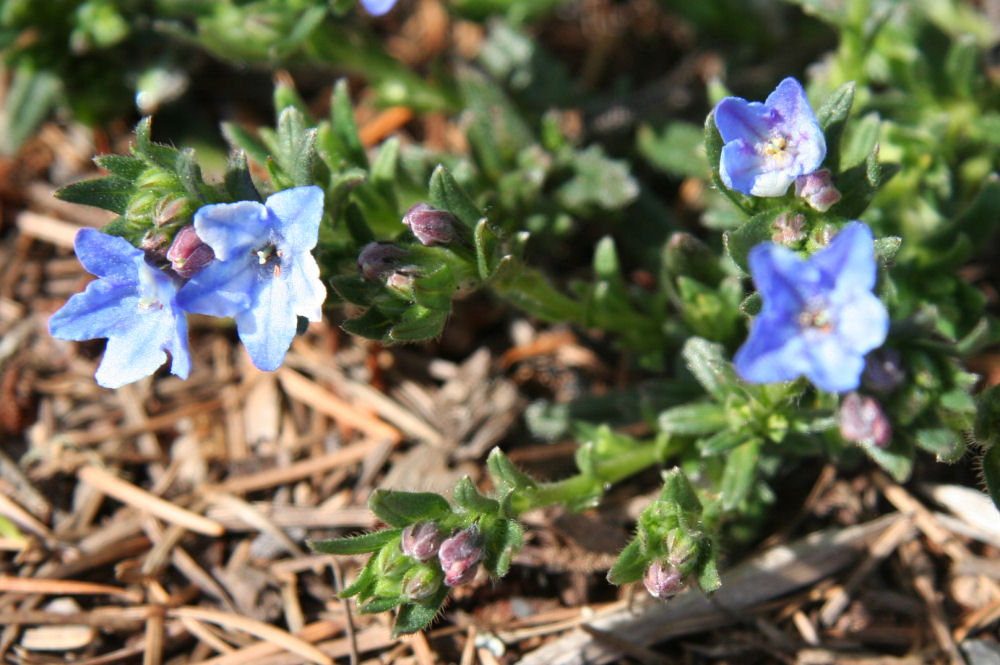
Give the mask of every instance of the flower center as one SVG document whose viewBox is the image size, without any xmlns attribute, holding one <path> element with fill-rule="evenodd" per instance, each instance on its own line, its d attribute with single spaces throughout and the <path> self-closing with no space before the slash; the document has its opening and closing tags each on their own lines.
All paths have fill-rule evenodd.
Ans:
<svg viewBox="0 0 1000 665">
<path fill-rule="evenodd" d="M 800 328 L 804 330 L 809 329 L 825 334 L 833 332 L 834 322 L 833 316 L 825 302 L 814 302 L 808 304 L 798 315 L 798 324 Z"/>
<path fill-rule="evenodd" d="M 258 263 L 261 267 L 267 266 L 271 266 L 271 270 L 273 277 L 277 278 L 281 272 L 281 259 L 283 255 L 282 250 L 277 248 L 273 243 L 269 243 L 253 252 L 256 255 Z"/>
<path fill-rule="evenodd" d="M 163 304 L 156 298 L 152 296 L 144 296 L 139 299 L 138 306 L 139 310 L 159 310 L 163 308 Z"/>
</svg>

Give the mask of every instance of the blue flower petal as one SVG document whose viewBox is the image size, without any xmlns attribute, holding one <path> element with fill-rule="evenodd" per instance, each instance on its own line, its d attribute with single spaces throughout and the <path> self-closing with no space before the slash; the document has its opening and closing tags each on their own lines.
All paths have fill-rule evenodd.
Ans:
<svg viewBox="0 0 1000 665">
<path fill-rule="evenodd" d="M 844 226 L 834 237 L 829 244 L 811 257 L 810 261 L 822 274 L 824 282 L 832 288 L 836 285 L 836 289 L 851 292 L 855 290 L 870 291 L 875 285 L 877 271 L 873 251 L 873 236 L 870 230 L 864 223 L 853 222 Z"/>
<path fill-rule="evenodd" d="M 291 267 L 289 279 L 295 296 L 294 313 L 298 316 L 302 316 L 311 321 L 319 321 L 322 317 L 322 307 L 327 295 L 326 288 L 321 280 L 319 267 L 312 255 L 307 253 L 299 257 Z"/>
<path fill-rule="evenodd" d="M 280 367 L 294 337 L 297 327 L 297 321 L 294 311 L 295 300 L 291 288 L 291 280 L 287 278 L 278 278 L 263 282 L 257 293 L 257 299 L 253 307 L 236 315 L 236 322 L 239 336 L 247 350 L 255 366 L 264 371 L 274 371 Z"/>
<path fill-rule="evenodd" d="M 253 201 L 242 201 L 234 203 L 213 204 L 204 206 L 194 213 L 194 224 L 198 237 L 211 247 L 218 261 L 227 261 L 232 256 L 250 252 L 268 240 L 270 229 L 267 210 L 263 204 Z"/>
<path fill-rule="evenodd" d="M 167 322 L 158 317 L 150 317 L 143 325 L 133 326 L 127 336 L 109 336 L 104 355 L 95 374 L 96 382 L 103 387 L 114 388 L 136 381 L 155 372 L 168 359 L 163 348 L 168 342 L 167 338 L 170 334 L 170 325 L 164 326 Z M 186 378 L 188 373 L 184 373 L 181 378 Z"/>
<path fill-rule="evenodd" d="M 319 228 L 322 219 L 324 203 L 324 192 L 319 186 L 305 186 L 280 191 L 268 197 L 264 204 L 275 218 L 274 228 L 283 238 L 288 248 L 294 251 L 309 251 L 317 244 Z"/>
<path fill-rule="evenodd" d="M 361 3 L 369 13 L 375 16 L 380 16 L 390 11 L 395 4 L 397 0 L 361 0 Z"/>
<path fill-rule="evenodd" d="M 849 302 L 843 303 L 836 315 L 837 321 L 835 335 L 851 348 L 865 354 L 882 345 L 888 334 L 890 323 L 887 311 L 881 301 L 872 292 L 860 292 Z"/>
<path fill-rule="evenodd" d="M 816 282 L 816 271 L 812 268 L 795 253 L 783 246 L 773 243 L 762 243 L 752 248 L 748 256 L 748 262 L 755 286 L 763 299 L 765 308 L 786 312 L 799 312 L 813 294 Z"/>
<path fill-rule="evenodd" d="M 136 281 L 135 258 L 144 256 L 142 252 L 123 238 L 104 234 L 96 229 L 86 228 L 78 231 L 74 240 L 74 250 L 79 260 L 87 271 L 99 277 L 112 277 L 127 283 Z"/>
<path fill-rule="evenodd" d="M 800 337 L 793 321 L 786 317 L 762 314 L 754 320 L 749 337 L 734 356 L 734 368 L 743 379 L 753 383 L 767 383 L 791 380 L 808 371 L 811 365 L 805 353 L 805 340 Z"/>
<path fill-rule="evenodd" d="M 813 384 L 822 390 L 830 392 L 846 392 L 857 388 L 864 368 L 864 356 L 842 340 L 833 335 L 828 335 L 805 346 L 804 354 L 810 361 L 810 368 L 803 372 Z"/>
<path fill-rule="evenodd" d="M 64 306 L 52 315 L 49 320 L 49 333 L 59 339 L 78 341 L 100 338 L 122 333 L 127 330 L 127 325 L 123 325 L 123 312 L 138 307 L 139 296 L 136 289 L 116 283 L 111 280 L 98 279 L 89 283 L 83 292 L 71 296 Z"/>
<path fill-rule="evenodd" d="M 255 256 L 247 252 L 245 256 L 225 261 L 214 261 L 193 276 L 180 290 L 177 297 L 178 304 L 185 311 L 220 317 L 231 317 L 253 305 L 255 290 L 259 281 L 260 268 Z"/>
<path fill-rule="evenodd" d="M 743 139 L 751 144 L 767 140 L 770 136 L 777 120 L 773 111 L 760 102 L 747 102 L 744 98 L 732 97 L 726 97 L 718 103 L 715 109 L 715 122 L 722 138 L 725 143 L 739 139 Z"/>
</svg>

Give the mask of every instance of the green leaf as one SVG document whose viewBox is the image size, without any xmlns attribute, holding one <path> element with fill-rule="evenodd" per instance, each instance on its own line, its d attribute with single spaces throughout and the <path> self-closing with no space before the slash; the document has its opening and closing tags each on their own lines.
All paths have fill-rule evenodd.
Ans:
<svg viewBox="0 0 1000 665">
<path fill-rule="evenodd" d="M 387 336 L 392 328 L 394 321 L 375 307 L 371 307 L 359 317 L 346 320 L 340 327 L 347 332 L 368 339 L 389 342 L 393 341 Z"/>
<path fill-rule="evenodd" d="M 499 263 L 498 250 L 501 238 L 491 229 L 488 219 L 484 218 L 477 222 L 474 233 L 474 242 L 476 253 L 477 268 L 480 279 L 484 281 L 488 280 L 494 275 Z"/>
<path fill-rule="evenodd" d="M 469 197 L 454 178 L 449 170 L 444 165 L 438 165 L 434 170 L 431 177 L 429 187 L 429 202 L 433 207 L 449 211 L 455 215 L 470 229 L 475 229 L 483 216 L 480 210 Z"/>
<path fill-rule="evenodd" d="M 826 161 L 836 169 L 840 166 L 840 144 L 848 116 L 854 100 L 856 84 L 852 81 L 843 84 L 828 97 L 816 112 L 817 119 L 826 139 L 827 147 L 827 154 Z"/>
<path fill-rule="evenodd" d="M 657 501 L 675 506 L 691 516 L 701 515 L 702 506 L 690 481 L 680 468 L 675 467 L 662 474 L 664 484 Z"/>
<path fill-rule="evenodd" d="M 440 336 L 451 310 L 428 309 L 417 304 L 408 309 L 400 319 L 390 329 L 388 334 L 390 342 L 414 342 L 430 339 Z"/>
<path fill-rule="evenodd" d="M 369 180 L 389 203 L 392 207 L 396 209 L 396 188 L 398 184 L 398 167 L 400 147 L 401 143 L 399 137 L 393 137 L 383 142 L 380 147 L 371 168 Z"/>
<path fill-rule="evenodd" d="M 251 158 L 261 164 L 265 164 L 268 160 L 269 154 L 269 150 L 260 140 L 238 125 L 224 121 L 221 125 L 222 134 L 229 144 L 233 147 L 243 151 Z"/>
<path fill-rule="evenodd" d="M 72 183 L 59 189 L 55 193 L 56 197 L 69 202 L 101 208 L 123 215 L 136 189 L 132 182 L 116 175 Z"/>
<path fill-rule="evenodd" d="M 330 147 L 335 155 L 348 164 L 367 169 L 369 164 L 365 150 L 358 133 L 348 89 L 347 79 L 339 79 L 336 83 L 331 101 L 331 122 Z"/>
<path fill-rule="evenodd" d="M 529 489 L 535 489 L 537 485 L 536 481 L 527 474 L 519 470 L 501 450 L 494 447 L 487 458 L 487 468 L 496 488 L 509 488 L 518 490 Z"/>
<path fill-rule="evenodd" d="M 959 433 L 949 428 L 941 427 L 937 428 L 923 428 L 916 431 L 915 440 L 918 447 L 936 455 L 939 461 L 948 462 L 954 462 L 961 458 L 965 451 L 964 441 Z"/>
<path fill-rule="evenodd" d="M 682 355 L 688 368 L 704 389 L 718 401 L 722 403 L 726 402 L 731 393 L 744 394 L 743 387 L 731 364 L 723 355 L 723 347 L 698 337 L 691 337 L 685 344 L 682 351 Z"/>
<path fill-rule="evenodd" d="M 396 638 L 401 635 L 414 633 L 423 629 L 430 625 L 439 612 L 451 588 L 443 584 L 440 590 L 428 598 L 416 603 L 405 603 L 400 607 L 392 628 L 392 637 Z"/>
<path fill-rule="evenodd" d="M 751 249 L 759 244 L 766 242 L 771 242 L 775 232 L 775 225 L 779 216 L 797 214 L 792 211 L 781 209 L 769 209 L 752 217 L 737 229 L 725 233 L 723 237 L 726 249 L 733 260 L 744 272 L 749 273 L 748 256 Z"/>
<path fill-rule="evenodd" d="M 712 436 L 698 441 L 698 447 L 703 457 L 711 457 L 722 454 L 746 441 L 746 433 L 741 431 L 729 429 L 723 429 Z"/>
<path fill-rule="evenodd" d="M 340 598 L 348 598 L 353 596 L 357 596 L 362 599 L 370 597 L 377 583 L 379 578 L 377 570 L 379 557 L 376 555 L 372 555 L 353 583 L 352 583 L 336 595 Z"/>
<path fill-rule="evenodd" d="M 851 219 L 855 219 L 860 216 L 868 206 L 881 186 L 885 184 L 900 168 L 898 164 L 879 164 L 878 159 L 878 146 L 876 145 L 865 161 L 842 172 L 836 183 L 842 194 L 842 198 L 831 209 L 829 214 Z"/>
<path fill-rule="evenodd" d="M 414 299 L 420 306 L 433 310 L 438 310 L 444 312 L 450 312 L 451 306 L 451 300 L 455 292 L 457 285 L 451 269 L 447 264 L 440 264 L 436 269 L 417 278 L 414 283 L 412 291 Z"/>
<path fill-rule="evenodd" d="M 147 116 L 140 120 L 135 130 L 135 141 L 132 150 L 135 155 L 154 165 L 171 173 L 175 171 L 178 151 L 172 147 L 156 143 L 151 140 L 151 117 Z"/>
<path fill-rule="evenodd" d="M 712 593 L 721 587 L 721 580 L 717 568 L 716 556 L 710 540 L 704 549 L 696 566 L 696 580 L 699 587 L 704 593 Z"/>
<path fill-rule="evenodd" d="M 22 65 L 15 70 L 3 103 L 3 124 L 1 138 L 3 153 L 10 155 L 16 153 L 22 144 L 35 132 L 63 94 L 63 85 L 57 73 L 45 69 L 37 70 L 33 67 Z"/>
<path fill-rule="evenodd" d="M 390 610 L 400 605 L 406 599 L 401 595 L 396 595 L 392 596 L 376 596 L 359 606 L 358 611 L 362 614 L 375 614 Z"/>
<path fill-rule="evenodd" d="M 108 171 L 112 174 L 128 181 L 134 181 L 140 177 L 148 167 L 140 158 L 114 154 L 97 155 L 93 160 L 99 167 Z"/>
<path fill-rule="evenodd" d="M 234 152 L 227 165 L 224 182 L 226 191 L 232 200 L 241 201 L 245 200 L 262 202 L 263 200 L 253 181 L 248 165 L 247 155 L 243 150 Z"/>
<path fill-rule="evenodd" d="M 727 510 L 734 510 L 739 507 L 750 492 L 757 477 L 757 472 L 761 443 L 760 439 L 754 438 L 732 449 L 727 457 L 720 486 L 723 508 Z"/>
<path fill-rule="evenodd" d="M 642 579 L 649 562 L 638 538 L 633 538 L 620 554 L 607 575 L 608 582 L 617 585 L 621 585 L 636 582 Z"/>
<path fill-rule="evenodd" d="M 453 492 L 453 501 L 459 506 L 471 512 L 489 515 L 494 515 L 498 513 L 500 506 L 499 502 L 484 496 L 478 491 L 471 479 L 467 476 L 463 476 L 456 485 Z"/>
<path fill-rule="evenodd" d="M 640 126 L 637 133 L 637 146 L 640 154 L 655 167 L 671 175 L 679 177 L 704 177 L 709 171 L 703 148 L 704 135 L 703 130 L 694 124 L 681 121 L 674 121 L 667 124 L 659 134 L 646 124 Z"/>
<path fill-rule="evenodd" d="M 393 490 L 376 489 L 368 500 L 368 506 L 378 517 L 388 524 L 395 527 L 403 527 L 421 520 L 432 521 L 440 519 L 451 514 L 451 507 L 447 500 L 435 493 L 425 492 L 409 492 Z"/>
<path fill-rule="evenodd" d="M 859 444 L 866 453 L 898 482 L 903 483 L 909 478 L 912 471 L 914 460 L 914 452 L 913 445 L 907 440 L 900 436 L 894 436 L 889 446 L 882 448 L 864 443 Z"/>
<path fill-rule="evenodd" d="M 360 275 L 338 275 L 330 278 L 329 283 L 337 294 L 346 302 L 363 306 L 368 306 L 383 289 L 382 285 L 366 280 Z"/>
<path fill-rule="evenodd" d="M 979 395 L 973 433 L 978 444 L 985 448 L 993 448 L 1000 444 L 1000 384 L 987 388 Z M 996 470 L 1000 473 L 1000 467 Z"/>
<path fill-rule="evenodd" d="M 889 236 L 880 238 L 874 240 L 874 253 L 879 266 L 886 267 L 891 265 L 902 244 L 902 238 L 895 236 Z"/>
<path fill-rule="evenodd" d="M 701 403 L 674 407 L 660 413 L 657 420 L 659 429 L 665 433 L 680 435 L 701 435 L 714 433 L 727 425 L 726 407 L 717 403 Z"/>
<path fill-rule="evenodd" d="M 309 541 L 308 544 L 310 548 L 317 552 L 329 554 L 348 555 L 359 554 L 376 551 L 400 536 L 400 529 L 388 529 L 351 537 L 336 538 L 320 541 Z"/>
<path fill-rule="evenodd" d="M 508 572 L 513 556 L 523 547 L 523 530 L 516 520 L 508 519 L 497 519 L 488 524 L 481 522 L 481 528 L 485 536 L 483 566 L 490 575 L 497 578 L 505 576 Z"/>
<path fill-rule="evenodd" d="M 568 163 L 574 169 L 575 175 L 559 187 L 555 193 L 556 200 L 564 207 L 573 212 L 584 214 L 591 212 L 595 208 L 607 211 L 619 210 L 633 202 L 639 194 L 638 184 L 631 175 L 626 161 L 612 159 L 606 156 L 603 149 L 598 145 L 592 145 L 584 150 L 575 151 Z"/>
<path fill-rule="evenodd" d="M 984 481 L 988 492 L 995 504 L 1000 510 L 1000 446 L 995 446 L 986 451 L 981 460 L 981 464 Z"/>
<path fill-rule="evenodd" d="M 877 112 L 870 112 L 861 118 L 852 122 L 841 146 L 839 164 L 830 161 L 831 170 L 838 171 L 854 166 L 864 161 L 872 152 L 877 144 L 881 127 L 881 118 Z"/>
</svg>

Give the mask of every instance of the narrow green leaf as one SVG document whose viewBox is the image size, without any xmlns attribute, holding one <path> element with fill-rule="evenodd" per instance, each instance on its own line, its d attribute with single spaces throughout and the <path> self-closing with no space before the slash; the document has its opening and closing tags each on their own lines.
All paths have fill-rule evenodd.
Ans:
<svg viewBox="0 0 1000 665">
<path fill-rule="evenodd" d="M 390 342 L 412 342 L 423 341 L 440 336 L 451 310 L 429 309 L 416 304 L 408 309 L 390 329 L 388 335 Z"/>
<path fill-rule="evenodd" d="M 244 151 L 238 150 L 233 154 L 228 163 L 225 175 L 225 187 L 227 192 L 232 199 L 238 201 L 245 200 L 262 202 L 263 200 L 253 181 L 249 170 L 247 156 Z"/>
<path fill-rule="evenodd" d="M 353 596 L 357 596 L 362 599 L 370 597 L 378 581 L 378 574 L 377 569 L 379 556 L 372 555 L 354 582 L 337 594 L 341 598 L 348 598 Z"/>
<path fill-rule="evenodd" d="M 395 527 L 403 527 L 421 520 L 434 521 L 452 513 L 451 507 L 447 500 L 437 494 L 428 492 L 409 492 L 393 490 L 375 489 L 368 501 L 368 506 L 378 517 L 388 524 Z"/>
<path fill-rule="evenodd" d="M 360 140 L 354 116 L 346 79 L 340 79 L 336 83 L 331 101 L 331 133 L 332 147 L 338 157 L 348 164 L 367 169 L 369 164 L 365 150 Z"/>
<path fill-rule="evenodd" d="M 520 490 L 525 489 L 535 489 L 537 485 L 536 481 L 527 474 L 518 469 L 500 449 L 495 447 L 490 453 L 487 459 L 487 467 L 495 486 L 499 488 L 504 487 Z"/>
<path fill-rule="evenodd" d="M 434 207 L 449 211 L 455 215 L 470 229 L 475 229 L 482 215 L 480 210 L 469 197 L 445 166 L 439 165 L 434 170 L 431 177 L 429 187 L 429 203 Z"/>
<path fill-rule="evenodd" d="M 133 183 L 116 175 L 72 183 L 59 189 L 55 193 L 55 197 L 69 202 L 101 208 L 123 215 L 136 189 Z"/>
<path fill-rule="evenodd" d="M 633 538 L 620 554 L 607 575 L 608 583 L 620 585 L 636 582 L 642 579 L 649 562 L 643 550 L 639 538 Z"/>
<path fill-rule="evenodd" d="M 362 614 L 375 614 L 390 610 L 402 604 L 405 600 L 404 596 L 398 595 L 392 596 L 376 596 L 365 602 L 359 606 L 358 611 Z"/>
<path fill-rule="evenodd" d="M 392 637 L 395 638 L 401 635 L 414 633 L 423 629 L 430 625 L 439 612 L 451 588 L 443 584 L 440 590 L 428 598 L 418 603 L 405 603 L 400 607 L 392 628 Z"/>
<path fill-rule="evenodd" d="M 757 468 L 761 443 L 760 439 L 754 438 L 732 449 L 726 459 L 720 490 L 724 510 L 733 510 L 739 507 L 749 493 L 757 477 Z"/>
<path fill-rule="evenodd" d="M 393 320 L 375 307 L 371 307 L 359 317 L 346 320 L 340 327 L 347 332 L 368 339 L 389 342 L 393 341 L 388 337 L 389 332 L 393 325 Z"/>
<path fill-rule="evenodd" d="M 451 312 L 451 301 L 456 289 L 456 282 L 451 269 L 447 264 L 441 264 L 434 270 L 415 279 L 412 291 L 414 299 L 419 305 L 432 310 L 438 310 L 444 312 Z"/>
<path fill-rule="evenodd" d="M 826 163 L 830 165 L 835 169 L 840 166 L 840 144 L 848 116 L 854 100 L 856 86 L 855 82 L 851 81 L 843 84 L 828 97 L 816 111 L 817 119 L 826 139 L 827 151 Z"/>
<path fill-rule="evenodd" d="M 512 558 L 523 547 L 523 531 L 517 520 L 505 519 L 498 519 L 489 524 L 480 523 L 485 537 L 483 566 L 490 575 L 496 578 L 504 577 L 508 572 Z"/>
<path fill-rule="evenodd" d="M 715 432 L 726 426 L 727 420 L 725 407 L 717 403 L 702 403 L 700 404 L 691 404 L 674 407 L 660 413 L 658 417 L 658 425 L 660 430 L 671 434 L 684 435 L 703 435 Z"/>
<path fill-rule="evenodd" d="M 484 496 L 478 491 L 471 479 L 467 476 L 463 476 L 456 485 L 453 491 L 453 500 L 459 506 L 471 512 L 489 515 L 494 515 L 498 513 L 500 506 L 499 502 Z"/>
<path fill-rule="evenodd" d="M 720 402 L 725 402 L 732 392 L 740 394 L 744 392 L 740 381 L 731 364 L 723 355 L 723 347 L 698 337 L 692 337 L 685 343 L 682 354 L 688 368 L 706 391 Z"/>
<path fill-rule="evenodd" d="M 723 238 L 726 249 L 733 260 L 744 272 L 749 273 L 748 256 L 751 249 L 759 244 L 771 241 L 776 231 L 775 226 L 779 216 L 797 214 L 792 211 L 780 209 L 769 209 L 752 217 L 737 229 L 725 233 Z"/>
<path fill-rule="evenodd" d="M 233 123 L 223 122 L 221 126 L 222 134 L 232 147 L 243 151 L 251 158 L 261 164 L 265 164 L 269 156 L 269 151 L 263 142 L 241 127 Z"/>
<path fill-rule="evenodd" d="M 308 544 L 310 548 L 317 552 L 329 554 L 348 555 L 373 552 L 399 537 L 400 529 L 388 529 L 350 537 L 336 538 L 320 541 L 309 541 Z"/>
<path fill-rule="evenodd" d="M 140 177 L 148 166 L 139 158 L 129 156 L 113 154 L 98 155 L 94 158 L 94 162 L 100 167 L 125 180 L 133 182 Z"/>
<path fill-rule="evenodd" d="M 657 500 L 670 506 L 675 506 L 692 516 L 700 515 L 702 511 L 702 506 L 689 479 L 680 468 L 676 467 L 662 473 L 664 485 Z"/>
</svg>

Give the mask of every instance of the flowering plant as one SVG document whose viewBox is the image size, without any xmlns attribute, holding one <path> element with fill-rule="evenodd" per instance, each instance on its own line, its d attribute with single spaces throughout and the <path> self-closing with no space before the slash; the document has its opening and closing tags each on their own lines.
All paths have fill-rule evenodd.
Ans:
<svg viewBox="0 0 1000 665">
<path fill-rule="evenodd" d="M 186 314 L 231 318 L 255 366 L 268 372 L 281 367 L 293 338 L 327 309 L 343 307 L 342 329 L 383 345 L 434 340 L 455 320 L 456 303 L 478 290 L 535 319 L 590 331 L 600 354 L 619 351 L 623 375 L 643 378 L 583 402 L 537 402 L 526 411 L 525 426 L 534 437 L 576 439 L 575 472 L 547 481 L 520 470 L 498 447 L 485 459 L 490 490 L 464 477 L 446 497 L 428 492 L 377 490 L 368 502 L 385 529 L 311 541 L 314 550 L 343 555 L 371 554 L 340 596 L 356 599 L 363 613 L 392 611 L 395 634 L 421 630 L 438 616 L 452 590 L 508 574 L 525 542 L 524 513 L 550 505 L 578 510 L 597 505 L 614 484 L 656 467 L 660 484 L 607 575 L 612 584 L 641 583 L 662 600 L 693 586 L 708 593 L 720 586 L 719 549 L 752 536 L 776 501 L 775 477 L 788 461 L 808 454 L 853 459 L 865 454 L 900 482 L 910 477 L 919 450 L 951 462 L 967 454 L 966 439 L 976 439 L 988 489 L 1000 498 L 1000 389 L 981 390 L 969 358 L 1000 341 L 1000 326 L 984 295 L 961 272 L 1000 221 L 1000 177 L 992 173 L 1000 148 L 989 132 L 996 87 L 968 65 L 982 55 L 956 40 L 935 81 L 963 72 L 965 84 L 919 120 L 927 124 L 962 108 L 972 129 L 947 126 L 941 150 L 911 124 L 937 92 L 870 80 L 871 71 L 908 71 L 903 63 L 860 62 L 840 51 L 808 81 L 815 111 L 799 79 L 784 77 L 762 103 L 731 95 L 713 80 L 707 92 L 716 103 L 701 128 L 679 121 L 654 130 L 651 118 L 635 132 L 642 168 L 610 155 L 615 143 L 573 128 L 574 113 L 549 113 L 560 74 L 512 23 L 489 29 L 476 67 L 457 67 L 440 88 L 399 75 L 381 99 L 406 102 L 413 112 L 462 109 L 463 150 L 445 155 L 393 138 L 361 141 L 346 81 L 334 86 L 327 117 L 315 117 L 287 80 L 276 86 L 274 126 L 252 132 L 234 123 L 222 126 L 233 153 L 220 182 L 205 181 L 193 152 L 152 142 L 150 119 L 140 121 L 131 154 L 97 157 L 107 175 L 60 189 L 62 199 L 109 208 L 120 217 L 103 231 L 81 231 L 75 247 L 82 264 L 99 277 L 51 318 L 52 335 L 67 339 L 109 338 L 97 383 L 113 388 L 155 372 L 170 353 L 172 372 L 184 378 L 190 370 Z M 678 177 L 688 210 L 677 220 L 651 177 Z M 310 48 L 354 62 L 351 41 L 311 39 Z M 590 266 L 565 268 L 581 252 L 561 248 L 591 238 Z M 881 22 L 839 26 L 857 43 Z M 923 15 L 907 28 L 920 35 L 941 19 Z M 371 14 L 386 12 L 394 3 L 364 2 Z M 530 3 L 514 2 L 518 17 L 531 16 Z M 851 21 L 831 7 L 825 20 Z M 350 14 L 356 3 L 338 3 L 335 10 Z M 476 16 L 471 1 L 456 9 Z M 380 75 L 394 67 L 378 59 Z"/>
</svg>

